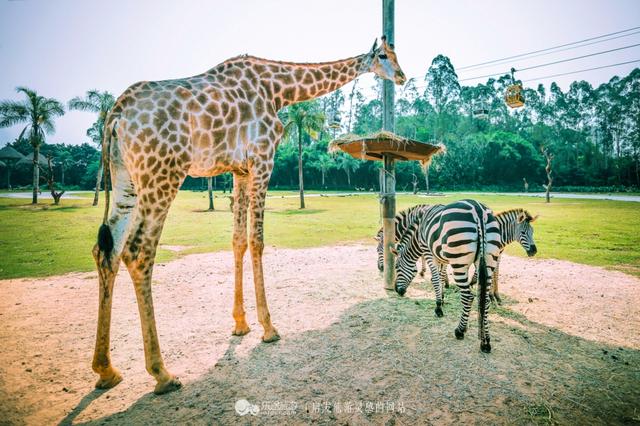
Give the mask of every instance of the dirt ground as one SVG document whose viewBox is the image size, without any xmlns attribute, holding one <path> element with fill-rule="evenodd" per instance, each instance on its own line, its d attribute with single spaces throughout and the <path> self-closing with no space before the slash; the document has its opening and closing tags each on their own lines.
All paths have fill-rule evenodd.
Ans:
<svg viewBox="0 0 640 426">
<path fill-rule="evenodd" d="M 520 424 L 543 423 L 574 424 L 640 424 L 640 280 L 624 274 L 562 261 L 505 257 L 501 264 L 501 291 L 506 304 L 491 311 L 492 354 L 480 353 L 474 312 L 466 338 L 458 342 L 453 334 L 461 309 L 454 289 L 447 291 L 444 318 L 435 318 L 431 286 L 417 279 L 403 299 L 384 291 L 375 264 L 375 246 L 351 245 L 299 250 L 267 248 L 265 255 L 266 283 L 271 316 L 283 339 L 273 344 L 261 344 L 250 272 L 245 285 L 246 308 L 252 332 L 243 337 L 231 337 L 232 319 L 233 264 L 230 252 L 186 256 L 155 268 L 153 292 L 162 351 L 168 368 L 182 379 L 183 389 L 163 396 L 152 395 L 153 380 L 146 372 L 135 296 L 128 276 L 123 267 L 116 282 L 112 329 L 112 358 L 125 380 L 111 391 L 95 391 L 91 362 L 97 314 L 97 274 L 78 273 L 46 278 L 0 281 L 0 424 L 108 423 L 113 424 L 296 424 L 313 422 L 321 424 Z M 240 417 L 235 407 L 254 411 Z"/>
</svg>

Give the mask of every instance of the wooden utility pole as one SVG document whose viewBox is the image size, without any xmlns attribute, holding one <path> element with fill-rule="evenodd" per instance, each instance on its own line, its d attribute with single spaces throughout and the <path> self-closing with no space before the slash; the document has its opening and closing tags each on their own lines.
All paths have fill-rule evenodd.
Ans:
<svg viewBox="0 0 640 426">
<path fill-rule="evenodd" d="M 384 154 L 383 163 L 383 175 L 381 191 L 382 214 L 383 218 L 384 264 L 384 281 L 386 289 L 393 289 L 395 278 L 395 260 L 393 255 L 390 250 L 395 241 L 395 209 L 396 205 L 395 194 L 395 159 L 389 154 Z M 383 129 L 393 133 L 394 127 L 394 82 L 385 79 L 383 82 Z M 388 43 L 394 44 L 394 0 L 383 0 L 383 33 Z"/>
</svg>

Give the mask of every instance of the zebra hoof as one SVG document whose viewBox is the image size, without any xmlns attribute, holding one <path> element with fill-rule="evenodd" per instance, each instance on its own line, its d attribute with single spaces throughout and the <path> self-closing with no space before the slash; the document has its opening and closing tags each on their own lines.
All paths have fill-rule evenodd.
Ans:
<svg viewBox="0 0 640 426">
<path fill-rule="evenodd" d="M 456 337 L 456 339 L 461 340 L 465 339 L 464 338 L 464 332 L 456 328 L 454 331 L 454 333 Z"/>
<path fill-rule="evenodd" d="M 485 342 L 487 343 L 481 343 L 481 344 L 480 348 L 482 352 L 486 353 L 490 353 L 491 351 L 491 346 L 489 342 Z"/>
<path fill-rule="evenodd" d="M 441 307 L 439 306 L 437 307 L 436 307 L 435 311 L 435 315 L 438 317 L 443 317 L 443 312 Z"/>
</svg>

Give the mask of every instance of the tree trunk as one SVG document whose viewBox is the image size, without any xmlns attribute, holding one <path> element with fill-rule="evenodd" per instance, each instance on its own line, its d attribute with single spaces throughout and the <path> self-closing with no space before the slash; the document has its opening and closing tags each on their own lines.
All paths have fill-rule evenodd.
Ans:
<svg viewBox="0 0 640 426">
<path fill-rule="evenodd" d="M 213 192 L 212 177 L 208 177 L 207 180 L 208 188 L 209 206 L 208 210 L 210 211 L 214 211 L 214 197 Z"/>
<path fill-rule="evenodd" d="M 61 186 L 64 187 L 64 183 L 65 177 L 64 172 L 65 174 L 65 167 L 64 162 L 61 166 Z"/>
<path fill-rule="evenodd" d="M 429 180 L 429 167 L 428 165 L 425 169 L 424 173 L 425 177 L 426 193 L 428 194 L 430 193 Z"/>
<path fill-rule="evenodd" d="M 351 188 L 350 177 L 350 171 L 348 166 L 346 169 L 346 171 L 348 182 L 348 187 Z"/>
<path fill-rule="evenodd" d="M 33 185 L 32 204 L 38 204 L 39 180 L 39 166 L 38 162 L 39 158 L 39 146 L 34 146 L 33 165 Z"/>
<path fill-rule="evenodd" d="M 302 130 L 299 126 L 298 129 L 299 153 L 298 163 L 299 167 L 299 180 L 300 202 L 300 209 L 305 209 L 304 194 L 303 174 L 302 155 Z"/>
<path fill-rule="evenodd" d="M 96 179 L 96 185 L 94 195 L 94 199 L 92 204 L 93 206 L 97 206 L 98 205 L 100 189 L 101 184 L 103 176 L 103 162 L 104 161 L 100 160 L 99 168 L 98 169 Z"/>
<path fill-rule="evenodd" d="M 10 171 L 9 160 L 7 160 L 7 168 L 6 166 L 7 172 L 7 189 L 10 190 L 11 190 L 10 179 Z"/>
<path fill-rule="evenodd" d="M 323 170 L 321 170 L 322 182 L 322 188 L 326 187 L 325 186 L 325 171 Z"/>
</svg>

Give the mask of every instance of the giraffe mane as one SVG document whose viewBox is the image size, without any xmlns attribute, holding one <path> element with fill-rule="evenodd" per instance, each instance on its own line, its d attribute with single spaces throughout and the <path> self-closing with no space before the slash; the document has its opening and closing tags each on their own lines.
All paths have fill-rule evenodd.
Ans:
<svg viewBox="0 0 640 426">
<path fill-rule="evenodd" d="M 331 65 L 351 60 L 358 59 L 366 55 L 367 54 L 362 54 L 342 59 L 330 61 L 320 62 L 300 62 L 284 61 L 268 59 L 246 54 L 242 54 L 228 59 L 221 63 L 228 63 L 235 62 L 239 60 L 245 60 L 256 61 L 262 63 L 280 65 L 303 66 L 324 66 Z"/>
</svg>

